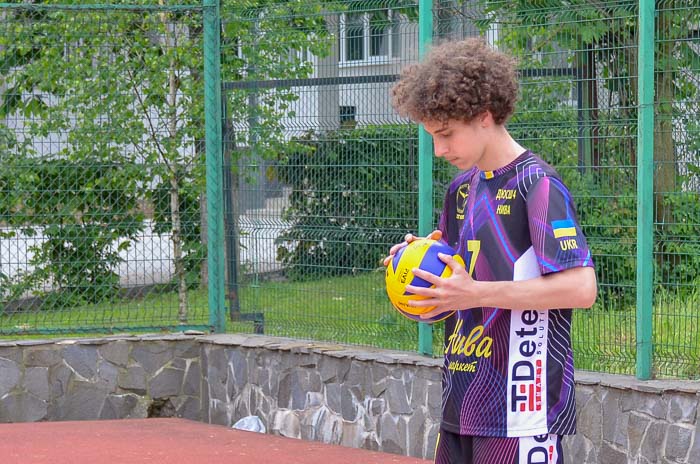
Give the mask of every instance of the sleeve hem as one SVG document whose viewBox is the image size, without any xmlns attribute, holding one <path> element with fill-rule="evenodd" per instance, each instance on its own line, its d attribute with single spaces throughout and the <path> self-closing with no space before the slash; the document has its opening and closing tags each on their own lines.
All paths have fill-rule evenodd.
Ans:
<svg viewBox="0 0 700 464">
<path fill-rule="evenodd" d="M 589 258 L 587 259 L 578 259 L 565 262 L 561 262 L 557 263 L 561 268 L 556 270 L 549 268 L 545 268 L 540 265 L 540 270 L 542 276 L 562 271 L 579 267 L 588 267 L 595 268 L 593 261 Z"/>
</svg>

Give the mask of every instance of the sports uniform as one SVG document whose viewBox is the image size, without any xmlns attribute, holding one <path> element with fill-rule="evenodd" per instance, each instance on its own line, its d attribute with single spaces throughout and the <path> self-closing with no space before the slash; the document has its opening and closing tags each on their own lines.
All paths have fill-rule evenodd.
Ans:
<svg viewBox="0 0 700 464">
<path fill-rule="evenodd" d="M 533 310 L 512 310 L 484 307 L 458 311 L 446 320 L 441 436 L 436 451 L 436 463 L 471 462 L 471 457 L 460 457 L 462 452 L 493 457 L 473 461 L 478 464 L 561 463 L 560 436 L 576 432 L 572 349 L 570 339 L 571 309 Z M 460 174 L 452 182 L 446 194 L 440 225 L 444 240 L 463 256 L 468 271 L 476 281 L 506 281 L 523 280 L 576 267 L 593 266 L 589 249 L 576 218 L 574 206 L 569 192 L 554 169 L 531 152 L 527 150 L 509 164 L 495 171 L 480 171 L 475 168 Z"/>
</svg>

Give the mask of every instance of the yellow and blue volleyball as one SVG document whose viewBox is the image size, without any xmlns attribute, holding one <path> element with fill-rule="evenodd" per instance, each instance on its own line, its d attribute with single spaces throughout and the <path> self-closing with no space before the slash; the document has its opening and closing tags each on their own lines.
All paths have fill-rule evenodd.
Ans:
<svg viewBox="0 0 700 464">
<path fill-rule="evenodd" d="M 412 270 L 418 268 L 443 278 L 449 277 L 452 273 L 451 268 L 438 258 L 438 252 L 451 256 L 464 267 L 464 262 L 460 255 L 453 249 L 442 242 L 430 239 L 417 239 L 398 251 L 387 265 L 385 279 L 387 294 L 394 308 L 404 316 L 412 320 L 431 323 L 442 320 L 450 316 L 453 312 L 444 313 L 429 319 L 421 319 L 420 315 L 431 311 L 436 307 L 414 307 L 409 305 L 409 301 L 424 299 L 425 297 L 406 292 L 405 286 L 409 285 L 428 288 L 433 286 L 429 282 L 413 274 Z"/>
</svg>

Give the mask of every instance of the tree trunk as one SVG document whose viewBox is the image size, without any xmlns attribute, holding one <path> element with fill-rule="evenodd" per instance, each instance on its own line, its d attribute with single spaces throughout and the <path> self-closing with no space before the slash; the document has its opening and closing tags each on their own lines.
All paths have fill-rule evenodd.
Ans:
<svg viewBox="0 0 700 464">
<path fill-rule="evenodd" d="M 182 230 L 181 217 L 179 209 L 179 182 L 177 174 L 174 172 L 170 179 L 170 204 L 171 210 L 172 232 L 173 253 L 175 270 L 175 274 L 178 284 L 178 320 L 180 324 L 187 324 L 187 288 L 185 276 L 185 269 L 182 250 Z"/>
<path fill-rule="evenodd" d="M 674 34 L 673 21 L 673 0 L 666 4 L 666 11 L 659 11 L 657 35 L 658 39 L 657 59 L 654 61 L 664 67 L 656 70 L 655 103 L 656 112 L 654 134 L 654 161 L 655 221 L 659 224 L 672 221 L 673 213 L 670 206 L 664 200 L 666 196 L 676 190 L 676 171 L 675 148 L 673 137 L 674 72 L 673 67 Z"/>
<path fill-rule="evenodd" d="M 639 101 L 638 88 L 639 65 L 638 60 L 638 50 L 636 45 L 638 42 L 638 33 L 636 30 L 627 37 L 626 43 L 621 43 L 623 58 L 623 63 L 626 63 L 629 78 L 629 82 L 627 86 L 623 86 L 620 90 L 620 107 L 624 118 L 628 120 L 636 120 L 638 113 L 638 105 Z M 627 145 L 626 149 L 629 153 L 629 166 L 636 166 L 638 158 L 636 140 L 637 135 L 636 131 L 625 138 Z M 619 73 L 614 76 L 623 76 L 625 73 Z"/>
<path fill-rule="evenodd" d="M 165 150 L 166 162 L 170 167 L 170 201 L 172 233 L 171 238 L 173 245 L 173 255 L 175 270 L 175 277 L 178 283 L 178 320 L 180 324 L 186 324 L 188 318 L 186 274 L 182 248 L 182 220 L 180 212 L 180 198 L 179 191 L 181 178 L 179 174 L 181 169 L 179 165 L 180 161 L 176 149 L 168 145 Z M 171 57 L 169 68 L 168 91 L 168 128 L 170 140 L 175 140 L 177 128 L 177 94 L 179 86 L 176 71 L 175 57 Z M 164 27 L 165 54 L 175 46 L 175 37 L 176 32 L 169 14 L 163 12 L 160 17 Z M 172 157 L 168 156 L 172 150 Z M 163 5 L 163 0 L 159 3 Z"/>
<path fill-rule="evenodd" d="M 200 207 L 200 238 L 205 250 L 208 250 L 208 235 L 207 200 L 206 191 L 201 193 L 199 201 Z M 208 289 L 208 261 L 205 257 L 200 264 L 200 289 Z"/>
</svg>

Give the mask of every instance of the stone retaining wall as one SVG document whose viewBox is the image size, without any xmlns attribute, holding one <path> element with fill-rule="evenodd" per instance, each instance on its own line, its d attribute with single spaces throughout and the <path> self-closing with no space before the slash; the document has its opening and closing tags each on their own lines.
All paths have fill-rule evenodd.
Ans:
<svg viewBox="0 0 700 464">
<path fill-rule="evenodd" d="M 179 416 L 196 420 L 202 420 L 201 384 L 201 343 L 193 336 L 173 336 L 169 337 L 125 337 L 52 341 L 0 342 L 0 422 L 14 422 L 135 418 L 154 416 Z"/>
<path fill-rule="evenodd" d="M 410 455 L 431 458 L 439 425 L 441 393 L 440 361 L 408 353 L 248 335 L 170 335 L 54 341 L 0 342 L 0 422 L 177 416 L 230 426 L 241 417 L 257 415 L 266 426 L 268 433 Z M 640 382 L 628 377 L 577 372 L 578 435 L 564 440 L 567 463 L 586 464 L 671 463 L 700 464 L 700 382 L 662 381 Z"/>
<path fill-rule="evenodd" d="M 437 361 L 408 353 L 256 337 L 240 338 L 232 345 L 230 336 L 209 336 L 203 346 L 204 383 L 210 387 L 204 398 L 209 405 L 207 418 L 211 423 L 230 424 L 240 417 L 255 415 L 261 418 L 269 432 L 285 436 L 404 454 L 421 457 L 432 456 L 439 426 L 441 393 L 441 375 Z"/>
</svg>

